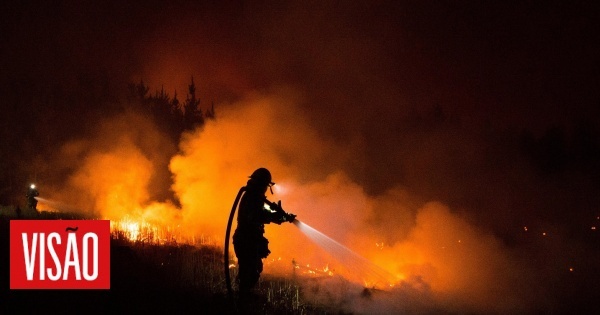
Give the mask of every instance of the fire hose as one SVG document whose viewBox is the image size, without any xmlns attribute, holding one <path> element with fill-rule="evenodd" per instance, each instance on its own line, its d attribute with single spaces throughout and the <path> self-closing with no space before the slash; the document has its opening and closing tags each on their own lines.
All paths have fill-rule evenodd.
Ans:
<svg viewBox="0 0 600 315">
<path fill-rule="evenodd" d="M 229 267 L 229 254 L 230 232 L 232 223 L 235 212 L 238 206 L 238 204 L 242 195 L 246 190 L 246 186 L 240 187 L 240 189 L 236 197 L 229 216 L 226 232 L 225 238 L 224 251 L 224 265 L 225 279 L 229 298 L 233 300 L 233 292 L 231 284 L 230 274 Z"/>
</svg>

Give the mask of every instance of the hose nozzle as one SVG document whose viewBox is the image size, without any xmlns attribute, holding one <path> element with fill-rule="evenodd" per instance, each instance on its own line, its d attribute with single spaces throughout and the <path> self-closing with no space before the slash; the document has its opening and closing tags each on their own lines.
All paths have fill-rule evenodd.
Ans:
<svg viewBox="0 0 600 315">
<path fill-rule="evenodd" d="M 296 215 L 291 213 L 287 213 L 286 216 L 286 221 L 290 223 L 293 223 L 296 219 Z"/>
</svg>

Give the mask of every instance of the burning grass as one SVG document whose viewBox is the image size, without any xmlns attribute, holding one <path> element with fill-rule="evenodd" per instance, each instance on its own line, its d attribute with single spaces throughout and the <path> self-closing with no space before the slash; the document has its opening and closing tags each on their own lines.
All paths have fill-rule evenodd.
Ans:
<svg viewBox="0 0 600 315">
<path fill-rule="evenodd" d="M 223 303 L 221 311 L 226 313 L 236 311 L 234 304 L 226 300 L 225 281 L 223 271 L 222 248 L 216 245 L 210 239 L 202 238 L 189 239 L 185 242 L 174 237 L 168 242 L 153 235 L 160 234 L 159 227 L 141 224 L 138 234 L 120 230 L 120 226 L 130 227 L 132 223 L 120 224 L 115 224 L 112 233 L 115 251 L 120 252 L 116 255 L 133 257 L 148 268 L 147 272 L 154 280 L 146 279 L 172 292 L 185 291 L 192 291 L 204 296 L 210 296 Z M 263 274 L 255 290 L 258 298 L 249 305 L 237 305 L 238 308 L 247 308 L 241 311 L 262 314 L 312 314 L 327 313 L 328 309 L 324 305 L 318 306 L 313 305 L 304 298 L 301 286 L 297 277 Z M 232 255 L 230 271 L 233 280 L 237 275 L 237 263 Z M 290 271 L 294 267 L 290 262 Z M 234 281 L 233 287 L 238 288 Z"/>
<path fill-rule="evenodd" d="M 180 244 L 197 245 L 206 245 L 210 243 L 203 237 L 197 238 L 182 231 L 179 225 L 164 225 L 156 224 L 143 220 L 137 220 L 127 216 L 120 220 L 111 220 L 111 234 L 114 239 L 123 240 L 127 240 L 139 243 L 153 244 L 158 245 L 175 245 Z"/>
<path fill-rule="evenodd" d="M 256 287 L 257 299 L 249 305 L 238 305 L 227 299 L 224 279 L 222 249 L 210 239 L 201 237 L 193 238 L 181 238 L 172 227 L 162 227 L 145 222 L 135 223 L 130 219 L 126 221 L 116 221 L 111 226 L 111 291 L 90 291 L 86 292 L 70 291 L 12 291 L 5 289 L 7 303 L 2 303 L 5 307 L 22 312 L 55 310 L 65 312 L 94 304 L 103 312 L 153 312 L 161 310 L 179 313 L 235 314 L 240 311 L 261 314 L 323 314 L 331 311 L 325 307 L 313 305 L 306 300 L 298 277 L 264 274 Z M 8 222 L 12 219 L 17 219 L 13 208 L 2 206 L 0 216 L 3 247 L 8 247 Z M 21 219 L 83 219 L 83 217 L 57 212 L 27 212 Z M 34 297 L 37 303 L 20 305 L 19 300 Z M 231 270 L 232 280 L 236 278 L 237 268 L 234 263 Z M 3 282 L 8 283 L 8 271 L 2 276 Z M 4 252 L 8 252 L 8 248 L 1 248 Z M 231 262 L 236 263 L 233 256 Z M 294 266 L 290 263 L 290 271 Z"/>
</svg>

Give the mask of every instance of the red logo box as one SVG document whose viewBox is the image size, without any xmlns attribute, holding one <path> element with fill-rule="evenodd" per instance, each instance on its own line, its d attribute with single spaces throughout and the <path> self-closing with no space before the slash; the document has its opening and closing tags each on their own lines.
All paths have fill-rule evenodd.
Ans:
<svg viewBox="0 0 600 315">
<path fill-rule="evenodd" d="M 10 225 L 10 289 L 110 289 L 110 220 L 11 220 Z"/>
</svg>

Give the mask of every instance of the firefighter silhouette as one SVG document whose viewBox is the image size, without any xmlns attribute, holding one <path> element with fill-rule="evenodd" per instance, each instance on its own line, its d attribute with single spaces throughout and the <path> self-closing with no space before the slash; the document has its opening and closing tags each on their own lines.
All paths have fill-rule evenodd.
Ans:
<svg viewBox="0 0 600 315">
<path fill-rule="evenodd" d="M 37 211 L 37 205 L 38 201 L 35 197 L 39 196 L 39 193 L 34 184 L 31 184 L 26 195 L 27 201 L 27 207 L 36 211 Z"/>
<path fill-rule="evenodd" d="M 296 216 L 286 212 L 282 209 L 280 200 L 278 203 L 271 202 L 265 197 L 266 190 L 275 184 L 272 181 L 271 174 L 266 168 L 258 168 L 250 177 L 246 186 L 246 191 L 240 202 L 239 211 L 237 219 L 237 227 L 233 236 L 234 249 L 238 260 L 239 268 L 238 276 L 240 297 L 247 296 L 256 284 L 263 269 L 262 259 L 267 257 L 270 253 L 268 246 L 268 241 L 264 236 L 264 224 L 273 223 L 280 224 L 284 222 L 293 222 Z"/>
</svg>

